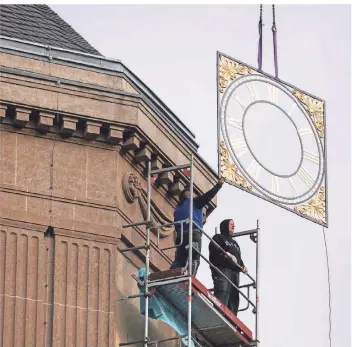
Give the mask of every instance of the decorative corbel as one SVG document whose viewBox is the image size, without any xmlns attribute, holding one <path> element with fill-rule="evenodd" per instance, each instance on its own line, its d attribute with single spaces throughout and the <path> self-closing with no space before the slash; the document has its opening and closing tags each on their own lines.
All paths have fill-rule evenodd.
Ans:
<svg viewBox="0 0 352 347">
<path fill-rule="evenodd" d="M 68 116 L 63 116 L 60 128 L 60 132 L 62 136 L 72 136 L 75 131 L 76 131 L 76 127 L 78 120 L 76 118 Z"/>
<path fill-rule="evenodd" d="M 152 148 L 147 144 L 142 148 L 137 150 L 134 159 L 134 161 L 138 163 L 144 163 L 147 161 L 151 160 L 151 159 L 153 152 Z"/>
<path fill-rule="evenodd" d="M 52 113 L 42 112 L 40 110 L 37 123 L 37 127 L 38 131 L 45 133 L 49 131 L 50 127 L 52 127 L 54 122 L 55 114 Z"/>
<path fill-rule="evenodd" d="M 7 105 L 3 104 L 0 104 L 0 124 L 5 117 L 6 117 Z"/>
<path fill-rule="evenodd" d="M 123 189 L 126 199 L 129 203 L 134 203 L 137 199 L 141 210 L 142 214 L 145 220 L 147 220 L 147 195 L 146 191 L 142 188 L 140 180 L 136 173 L 126 173 L 122 180 L 122 185 Z M 157 235 L 158 228 L 154 226 L 168 223 L 172 223 L 172 220 L 165 215 L 151 199 L 151 218 L 152 226 L 151 230 Z M 174 230 L 174 227 L 160 227 L 160 236 L 165 237 L 169 236 Z"/>
<path fill-rule="evenodd" d="M 159 174 L 157 180 L 156 179 L 156 184 L 159 186 L 164 185 L 168 185 L 172 183 L 173 183 L 174 177 L 174 173 L 170 171 L 166 172 L 164 172 Z"/>
<path fill-rule="evenodd" d="M 88 140 L 95 140 L 100 134 L 100 129 L 103 123 L 94 121 L 87 120 L 85 123 L 84 130 L 84 138 Z"/>
<path fill-rule="evenodd" d="M 151 162 L 151 169 L 154 170 L 160 170 L 163 166 L 163 162 L 162 158 L 158 155 L 154 156 L 154 157 Z"/>
<path fill-rule="evenodd" d="M 121 147 L 121 154 L 124 154 L 130 151 L 135 151 L 140 148 L 141 138 L 139 134 L 135 133 L 134 133 L 126 139 L 123 143 Z"/>
<path fill-rule="evenodd" d="M 173 183 L 168 191 L 169 194 L 173 196 L 177 196 L 182 192 L 185 187 L 185 185 L 178 179 Z"/>
<path fill-rule="evenodd" d="M 123 127 L 111 124 L 109 126 L 107 138 L 107 141 L 112 144 L 116 144 L 120 143 L 123 139 L 124 130 L 126 130 Z"/>
<path fill-rule="evenodd" d="M 25 127 L 28 122 L 29 122 L 29 118 L 31 113 L 31 110 L 26 108 L 18 107 L 16 107 L 13 121 L 15 126 L 21 128 Z"/>
</svg>

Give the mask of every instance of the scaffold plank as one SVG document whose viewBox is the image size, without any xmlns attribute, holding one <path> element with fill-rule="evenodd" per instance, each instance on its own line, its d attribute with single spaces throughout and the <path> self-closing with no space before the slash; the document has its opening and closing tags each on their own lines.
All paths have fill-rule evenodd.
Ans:
<svg viewBox="0 0 352 347">
<path fill-rule="evenodd" d="M 213 345 L 217 347 L 234 346 L 250 346 L 253 338 L 251 330 L 242 322 L 224 305 L 200 282 L 196 278 L 192 277 L 192 323 L 197 332 Z M 162 295 L 171 305 L 175 307 L 182 316 L 187 320 L 188 304 L 187 291 L 188 281 L 173 283 L 167 283 L 164 285 L 156 287 L 154 295 Z M 184 276 L 183 269 L 173 269 L 168 271 L 157 272 L 150 275 L 150 287 L 153 287 L 152 281 L 166 280 Z"/>
</svg>

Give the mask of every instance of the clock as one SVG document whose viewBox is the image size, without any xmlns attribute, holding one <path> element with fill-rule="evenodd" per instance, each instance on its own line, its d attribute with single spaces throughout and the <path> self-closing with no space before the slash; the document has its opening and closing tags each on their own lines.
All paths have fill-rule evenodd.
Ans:
<svg viewBox="0 0 352 347">
<path fill-rule="evenodd" d="M 321 225 L 328 226 L 327 210 L 326 145 L 325 112 L 325 102 L 316 97 L 221 53 L 218 53 L 217 66 L 219 175 L 225 178 L 226 182 L 248 192 L 273 203 Z"/>
</svg>

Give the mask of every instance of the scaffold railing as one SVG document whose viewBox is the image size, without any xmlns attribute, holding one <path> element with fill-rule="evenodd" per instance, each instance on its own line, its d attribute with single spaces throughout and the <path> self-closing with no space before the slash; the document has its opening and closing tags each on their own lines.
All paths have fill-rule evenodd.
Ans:
<svg viewBox="0 0 352 347">
<path fill-rule="evenodd" d="M 258 324 L 259 302 L 258 296 L 259 264 L 258 260 L 259 250 L 259 221 L 257 221 L 257 228 L 242 232 L 234 233 L 233 238 L 249 235 L 251 239 L 256 245 L 256 277 L 255 279 L 247 272 L 243 274 L 251 281 L 243 285 L 237 286 L 219 269 L 215 266 L 193 246 L 193 230 L 196 229 L 206 236 L 218 249 L 225 253 L 225 250 L 219 245 L 201 228 L 193 221 L 193 202 L 194 180 L 193 154 L 190 163 L 183 165 L 164 168 L 156 170 L 151 170 L 151 162 L 149 161 L 147 167 L 147 220 L 122 226 L 124 228 L 131 228 L 141 226 L 146 226 L 146 236 L 144 245 L 120 249 L 121 253 L 143 249 L 145 250 L 145 273 L 146 275 L 142 281 L 134 275 L 134 279 L 138 282 L 139 287 L 143 288 L 143 293 L 126 296 L 117 300 L 118 301 L 137 298 L 145 298 L 145 308 L 144 339 L 139 341 L 123 342 L 118 345 L 123 346 L 138 344 L 142 344 L 146 347 L 152 345 L 158 346 L 159 343 L 176 340 L 184 339 L 187 341 L 196 341 L 191 337 L 194 330 L 192 323 L 192 263 L 193 251 L 197 252 L 203 260 L 207 262 L 211 268 L 225 278 L 239 293 L 247 302 L 246 307 L 239 310 L 239 312 L 247 310 L 251 305 L 253 308 L 253 313 L 255 316 L 255 337 L 249 345 L 258 347 L 259 343 L 258 335 L 259 333 Z M 149 300 L 153 293 L 150 289 L 167 285 L 180 283 L 188 281 L 187 292 L 188 309 L 187 312 L 187 333 L 186 335 L 153 341 L 149 340 Z M 190 185 L 189 184 L 190 196 L 190 203 L 189 218 L 181 221 L 156 225 L 151 222 L 151 177 L 156 174 L 180 170 L 189 169 Z M 181 274 L 173 278 L 153 280 L 149 280 L 150 268 L 150 262 L 151 240 L 150 233 L 152 228 L 157 230 L 157 247 L 163 254 L 166 250 L 181 247 L 184 240 L 185 224 L 188 229 L 188 246 L 188 261 Z M 170 247 L 160 248 L 160 229 L 163 227 L 168 227 L 177 225 L 180 224 L 180 242 Z M 250 298 L 250 289 L 255 289 L 255 304 Z M 244 293 L 241 289 L 245 289 L 248 292 Z M 190 347 L 190 342 L 186 344 Z M 197 341 L 196 345 L 200 345 Z"/>
</svg>

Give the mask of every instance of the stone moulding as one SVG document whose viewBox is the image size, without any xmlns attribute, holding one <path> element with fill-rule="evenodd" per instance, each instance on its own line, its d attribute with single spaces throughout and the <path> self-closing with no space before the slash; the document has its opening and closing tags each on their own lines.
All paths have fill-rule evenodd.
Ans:
<svg viewBox="0 0 352 347">
<path fill-rule="evenodd" d="M 89 143 L 97 142 L 117 146 L 121 155 L 131 162 L 134 168 L 142 174 L 146 173 L 146 164 L 150 159 L 154 170 L 173 165 L 168 159 L 163 156 L 153 143 L 148 142 L 142 132 L 131 125 L 114 123 L 102 122 L 96 119 L 49 110 L 43 110 L 20 105 L 11 104 L 0 100 L 0 123 L 4 126 L 16 128 L 21 131 L 25 129 L 37 132 L 43 136 L 53 133 L 61 136 L 62 139 L 74 138 L 78 138 Z M 166 191 L 166 197 L 175 203 L 177 202 L 178 196 L 183 187 L 187 185 L 188 181 L 187 177 L 182 173 L 167 173 L 154 177 L 155 183 L 154 187 Z M 213 210 L 215 206 L 211 205 L 206 207 L 209 213 Z"/>
</svg>

